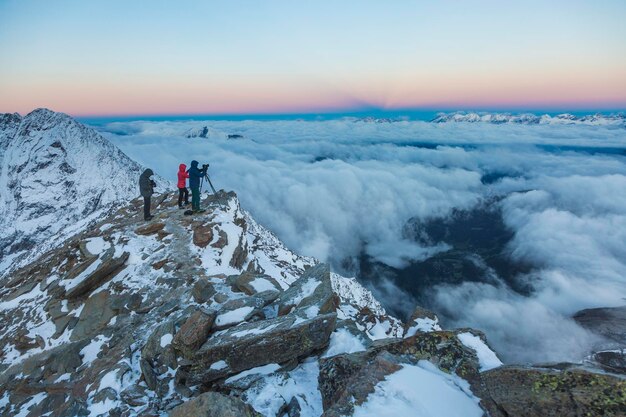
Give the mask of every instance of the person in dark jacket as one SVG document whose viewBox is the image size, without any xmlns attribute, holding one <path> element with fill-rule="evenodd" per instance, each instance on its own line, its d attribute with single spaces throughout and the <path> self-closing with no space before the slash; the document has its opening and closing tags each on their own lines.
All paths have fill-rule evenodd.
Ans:
<svg viewBox="0 0 626 417">
<path fill-rule="evenodd" d="M 186 207 L 189 203 L 189 195 L 188 191 L 186 187 L 186 181 L 188 177 L 189 179 L 189 174 L 186 170 L 186 164 L 180 164 L 178 174 L 178 181 L 177 186 L 179 191 L 178 206 L 179 208 L 183 208 L 183 198 L 184 200 L 184 204 Z"/>
<path fill-rule="evenodd" d="M 154 192 L 154 186 L 156 185 L 153 180 L 149 178 L 154 174 L 152 170 L 148 168 L 141 175 L 139 179 L 139 184 L 140 192 L 144 200 L 144 220 L 148 221 L 154 217 L 150 214 L 151 202 L 151 197 Z"/>
<path fill-rule="evenodd" d="M 200 181 L 206 174 L 206 168 L 198 168 L 198 161 L 193 160 L 191 163 L 191 167 L 188 171 L 189 177 L 189 184 L 191 189 L 192 195 L 192 210 L 195 212 L 200 212 Z"/>
</svg>

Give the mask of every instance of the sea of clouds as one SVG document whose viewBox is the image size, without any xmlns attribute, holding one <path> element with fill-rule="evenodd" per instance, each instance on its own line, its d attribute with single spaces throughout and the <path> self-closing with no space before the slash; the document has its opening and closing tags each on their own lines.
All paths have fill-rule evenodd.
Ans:
<svg viewBox="0 0 626 417">
<path fill-rule="evenodd" d="M 626 305 L 626 129 L 599 126 L 507 125 L 414 122 L 376 123 L 345 119 L 321 121 L 134 121 L 109 123 L 96 127 L 128 155 L 167 179 L 175 180 L 179 163 L 194 160 L 211 164 L 210 174 L 216 188 L 236 191 L 244 207 L 294 250 L 330 262 L 338 272 L 359 274 L 354 261 L 364 254 L 397 269 L 447 249 L 446 245 L 423 246 L 404 236 L 403 229 L 410 218 L 426 220 L 448 216 L 455 209 L 469 209 L 492 197 L 499 197 L 505 224 L 516 232 L 507 249 L 512 259 L 532 264 L 533 272 L 521 278 L 532 283 L 535 292 L 529 297 L 514 292 L 501 279 L 486 283 L 466 282 L 457 286 L 441 285 L 429 289 L 433 306 L 444 315 L 449 326 L 471 326 L 483 330 L 504 359 L 510 362 L 580 360 L 597 340 L 568 317 L 582 308 Z M 185 138 L 187 131 L 209 126 L 209 138 Z M 380 295 L 393 300 L 395 287 L 391 282 Z M 493 175 L 500 180 L 487 183 L 481 180 L 486 175 Z M 243 139 L 227 139 L 228 134 L 242 135 Z"/>
</svg>

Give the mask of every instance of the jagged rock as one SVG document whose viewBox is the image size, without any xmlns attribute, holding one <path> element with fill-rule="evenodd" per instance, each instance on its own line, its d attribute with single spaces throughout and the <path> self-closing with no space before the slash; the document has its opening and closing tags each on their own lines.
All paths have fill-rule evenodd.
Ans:
<svg viewBox="0 0 626 417">
<path fill-rule="evenodd" d="M 139 362 L 143 378 L 147 385 L 149 389 L 153 390 L 153 391 L 157 389 L 158 380 L 155 372 L 152 366 L 147 359 L 141 358 Z"/>
<path fill-rule="evenodd" d="M 263 417 L 251 407 L 240 399 L 215 392 L 207 392 L 182 404 L 175 408 L 170 412 L 169 417 Z"/>
<path fill-rule="evenodd" d="M 209 312 L 199 309 L 192 314 L 184 323 L 176 334 L 172 342 L 175 349 L 181 352 L 184 357 L 191 358 L 197 349 L 206 341 L 208 337 L 217 314 L 213 311 Z"/>
<path fill-rule="evenodd" d="M 135 233 L 139 235 L 150 235 L 155 234 L 164 229 L 165 225 L 164 223 L 160 222 L 151 222 L 146 225 L 142 226 L 141 226 L 135 230 Z"/>
<path fill-rule="evenodd" d="M 177 368 L 177 362 L 175 353 L 171 343 L 174 337 L 175 331 L 174 323 L 170 320 L 157 326 L 153 332 L 149 337 L 146 343 L 142 349 L 141 355 L 143 359 L 147 360 L 154 368 L 158 368 L 162 364 L 167 366 L 172 369 Z"/>
<path fill-rule="evenodd" d="M 257 297 L 243 297 L 245 298 L 232 299 L 223 304 L 215 320 L 214 326 L 216 330 L 222 330 L 235 325 L 244 321 L 250 321 L 254 319 L 263 319 L 265 316 L 262 309 L 265 305 L 264 299 Z"/>
<path fill-rule="evenodd" d="M 116 314 L 111 305 L 111 296 L 110 291 L 106 290 L 97 293 L 89 297 L 86 301 L 78 319 L 78 321 L 71 334 L 70 340 L 74 341 L 84 339 L 82 338 L 90 337 L 106 327 L 109 322 Z"/>
<path fill-rule="evenodd" d="M 441 330 L 439 324 L 439 320 L 436 314 L 428 310 L 418 306 L 414 311 L 405 325 L 403 337 L 413 336 L 418 332 L 428 332 Z"/>
<path fill-rule="evenodd" d="M 328 264 L 319 264 L 306 270 L 303 275 L 281 294 L 276 302 L 278 306 L 278 315 L 286 315 L 294 309 L 303 310 L 311 309 L 309 316 L 313 316 L 317 314 L 324 314 L 335 311 L 338 304 L 338 300 L 333 290 L 330 275 L 330 268 Z"/>
<path fill-rule="evenodd" d="M 612 308 L 598 308 L 582 310 L 576 313 L 573 317 L 579 324 L 593 332 L 616 342 L 626 347 L 626 306 Z"/>
<path fill-rule="evenodd" d="M 239 275 L 230 277 L 227 281 L 231 284 L 233 291 L 245 293 L 247 295 L 253 295 L 265 291 L 281 291 L 280 284 L 273 278 L 269 276 L 245 272 Z"/>
<path fill-rule="evenodd" d="M 192 295 L 196 303 L 202 304 L 207 302 L 214 294 L 215 296 L 216 291 L 212 283 L 206 278 L 202 277 L 194 284 L 192 291 Z"/>
<path fill-rule="evenodd" d="M 93 272 L 86 278 L 74 287 L 69 290 L 66 295 L 68 299 L 74 299 L 90 292 L 97 288 L 105 282 L 109 280 L 122 270 L 125 266 L 125 263 L 129 256 L 129 252 L 125 252 L 119 257 L 110 259 L 104 262 Z"/>
<path fill-rule="evenodd" d="M 421 360 L 428 360 L 447 372 L 454 372 L 472 384 L 479 385 L 479 371 L 477 357 L 459 341 L 454 332 L 430 332 L 403 339 L 387 339 L 374 341 L 371 347 L 366 351 L 339 355 L 320 360 L 319 388 L 322 396 L 325 417 L 336 417 L 353 414 L 354 406 L 364 402 L 377 384 L 387 375 L 398 370 L 403 363 L 415 364 Z"/>
<path fill-rule="evenodd" d="M 234 268 L 240 270 L 242 269 L 248 256 L 247 243 L 245 237 L 245 233 L 241 233 L 238 244 L 234 251 L 231 259 L 229 265 Z"/>
<path fill-rule="evenodd" d="M 543 369 L 524 368 L 512 366 L 505 366 L 482 373 L 482 381 L 490 398 L 496 403 L 492 406 L 488 404 L 489 411 L 494 416 L 516 416 L 533 417 L 556 416 L 566 417 L 591 416 L 623 416 L 626 409 L 626 381 L 608 375 L 596 374 L 578 369 L 562 371 L 550 371 Z"/>
<path fill-rule="evenodd" d="M 195 225 L 193 228 L 193 243 L 197 246 L 203 248 L 207 246 L 213 239 L 213 230 L 214 224 L 208 224 L 206 225 L 203 224 L 199 225 Z"/>
<path fill-rule="evenodd" d="M 326 346 L 336 323 L 336 314 L 332 313 L 318 316 L 308 320 L 303 320 L 293 315 L 286 316 L 254 323 L 246 323 L 229 329 L 218 337 L 210 338 L 194 355 L 189 366 L 182 367 L 187 379 L 190 383 L 202 382 L 206 383 L 256 367 L 272 363 L 281 363 L 294 359 L 304 357 Z"/>
</svg>

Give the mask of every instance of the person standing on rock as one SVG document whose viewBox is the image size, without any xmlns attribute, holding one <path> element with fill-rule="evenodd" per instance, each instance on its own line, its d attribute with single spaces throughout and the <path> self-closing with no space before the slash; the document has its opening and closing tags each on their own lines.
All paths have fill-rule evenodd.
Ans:
<svg viewBox="0 0 626 417">
<path fill-rule="evenodd" d="M 203 167 L 202 169 L 198 168 L 198 161 L 194 160 L 191 162 L 191 166 L 188 171 L 189 177 L 189 184 L 191 189 L 192 195 L 192 210 L 195 212 L 201 212 L 200 205 L 200 182 L 202 178 L 206 175 L 206 168 Z"/>
<path fill-rule="evenodd" d="M 177 186 L 179 191 L 178 204 L 178 208 L 183 208 L 183 201 L 184 199 L 184 204 L 186 207 L 189 203 L 189 195 L 188 191 L 186 187 L 186 179 L 189 178 L 189 174 L 186 170 L 186 164 L 180 164 L 178 174 L 178 182 Z"/>
<path fill-rule="evenodd" d="M 150 214 L 151 204 L 151 197 L 154 192 L 154 188 L 156 184 L 149 178 L 154 174 L 152 170 L 148 168 L 141 175 L 139 179 L 139 184 L 140 192 L 144 200 L 144 220 L 148 221 L 154 217 Z"/>
</svg>

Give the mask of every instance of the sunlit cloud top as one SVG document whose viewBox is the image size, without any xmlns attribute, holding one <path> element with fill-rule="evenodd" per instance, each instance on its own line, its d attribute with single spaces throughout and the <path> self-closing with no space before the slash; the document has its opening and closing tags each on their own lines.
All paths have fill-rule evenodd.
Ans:
<svg viewBox="0 0 626 417">
<path fill-rule="evenodd" d="M 457 1 L 278 1 L 53 1 L 0 1 L 0 111 L 26 112 L 40 106 L 77 115 L 291 113 L 410 108 L 577 109 L 626 109 L 626 4 L 623 0 L 566 0 L 510 2 L 479 0 Z"/>
</svg>

